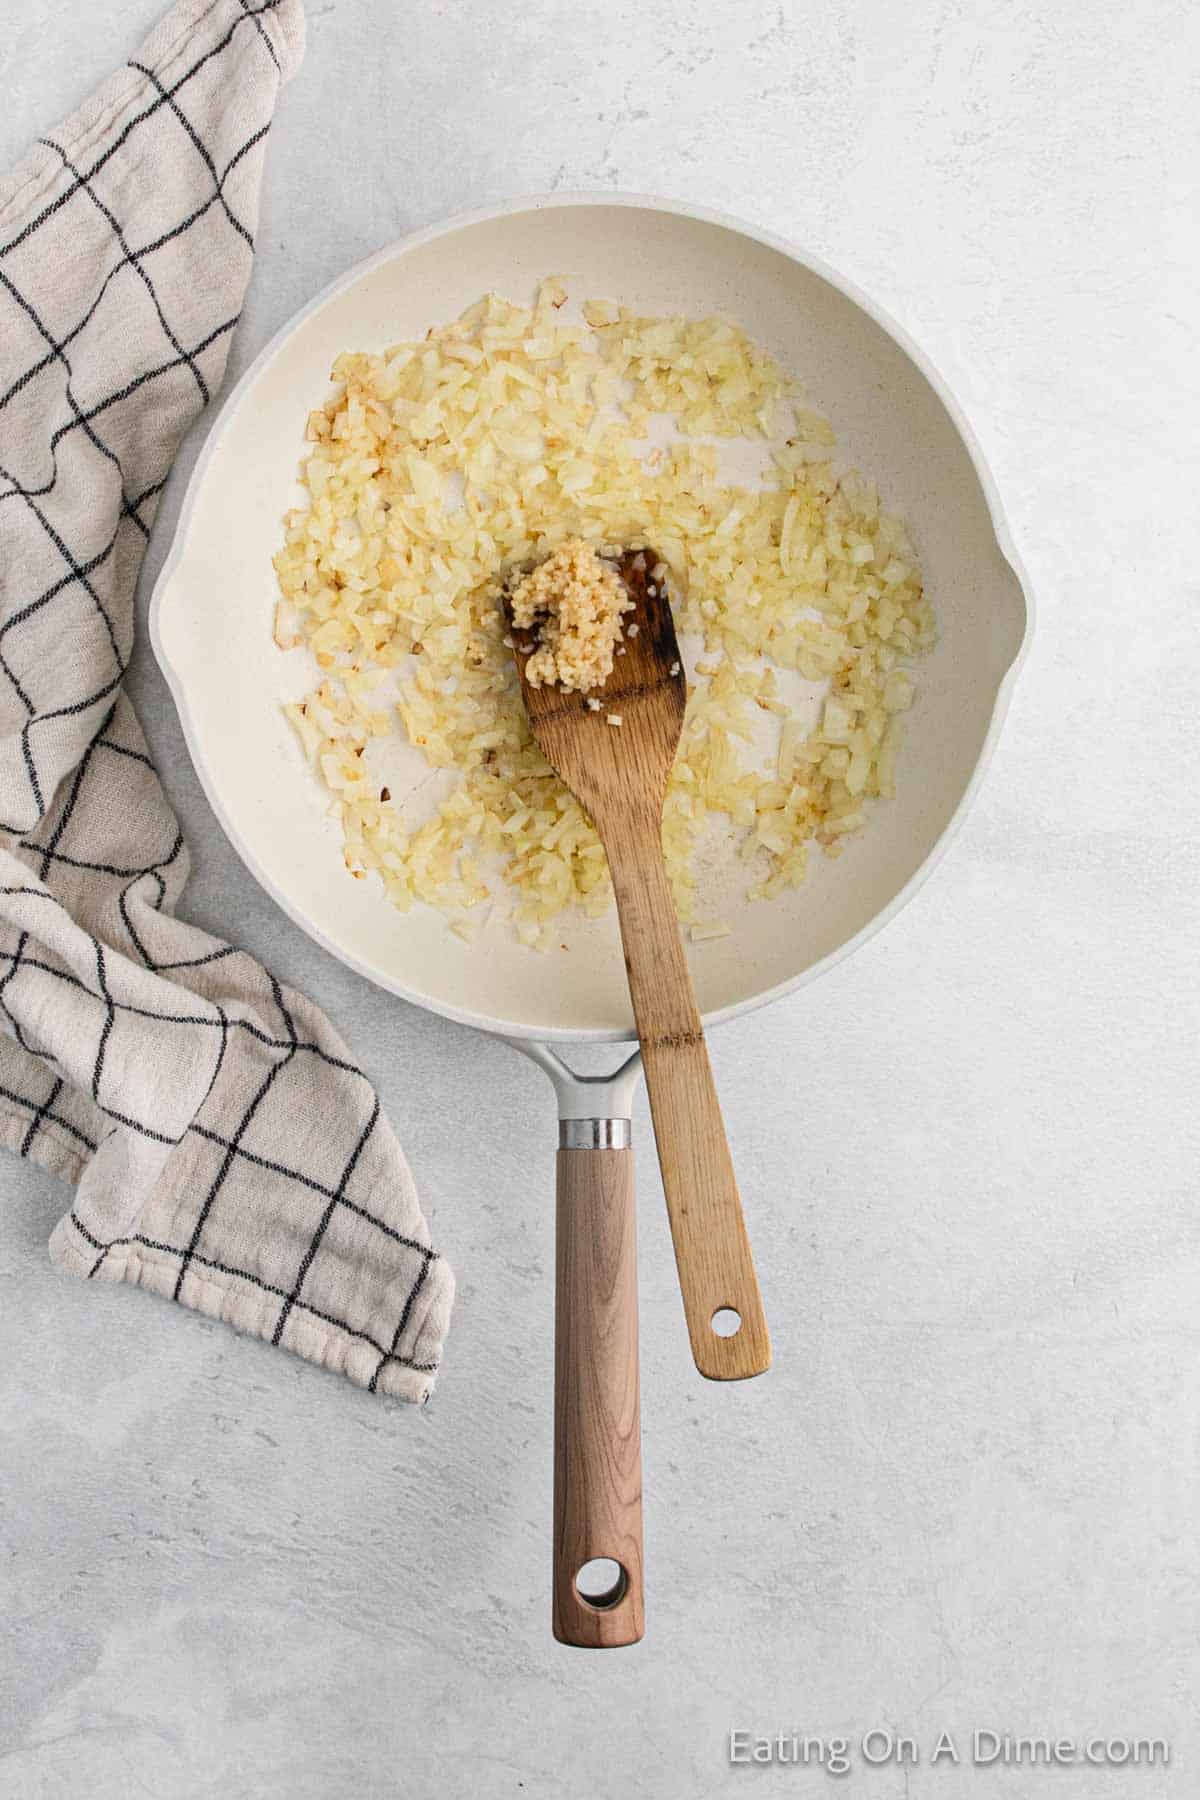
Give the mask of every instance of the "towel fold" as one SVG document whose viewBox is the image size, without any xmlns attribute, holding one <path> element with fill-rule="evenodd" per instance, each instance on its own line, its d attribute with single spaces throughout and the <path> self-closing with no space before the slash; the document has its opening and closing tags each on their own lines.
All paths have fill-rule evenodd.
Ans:
<svg viewBox="0 0 1200 1800">
<path fill-rule="evenodd" d="M 322 1014 L 247 956 L 174 917 L 188 856 L 122 684 L 134 641 L 134 587 L 160 493 L 183 433 L 218 389 L 252 263 L 262 159 L 276 99 L 304 52 L 300 0 L 182 0 L 134 58 L 0 186 L 0 1025 L 0 1141 L 76 1184 L 73 1207 L 51 1235 L 51 1256 L 73 1274 L 140 1284 L 343 1373 L 372 1390 L 421 1401 L 433 1385 L 454 1286 L 430 1239 L 406 1162 L 372 1088 Z"/>
</svg>

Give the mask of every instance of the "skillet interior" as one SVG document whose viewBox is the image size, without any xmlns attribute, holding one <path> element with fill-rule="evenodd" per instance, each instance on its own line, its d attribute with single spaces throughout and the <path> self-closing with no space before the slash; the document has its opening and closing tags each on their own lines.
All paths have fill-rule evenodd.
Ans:
<svg viewBox="0 0 1200 1800">
<path fill-rule="evenodd" d="M 783 248 L 709 217 L 606 196 L 541 202 L 443 227 L 381 253 L 307 308 L 260 358 L 229 400 L 194 476 L 178 540 L 154 598 L 154 644 L 176 694 L 193 757 L 218 815 L 251 868 L 283 906 L 332 951 L 387 988 L 476 1026 L 543 1038 L 627 1038 L 632 1025 L 614 918 L 570 924 L 549 956 L 526 950 L 495 927 L 468 946 L 429 908 L 397 913 L 376 884 L 347 877 L 326 794 L 307 767 L 277 702 L 307 692 L 313 671 L 306 652 L 279 653 L 270 636 L 276 590 L 271 565 L 283 512 L 299 498 L 295 479 L 307 410 L 326 389 L 331 360 L 343 348 L 377 348 L 449 318 L 489 288 L 525 300 L 543 275 L 561 272 L 578 298 L 601 293 L 647 312 L 729 312 L 803 381 L 814 403 L 833 418 L 841 457 L 876 478 L 886 503 L 907 515 L 938 616 L 940 643 L 918 671 L 919 693 L 899 771 L 897 800 L 880 806 L 868 832 L 835 863 L 815 853 L 806 886 L 770 904 L 747 905 L 726 880 L 717 906 L 734 934 L 690 951 L 700 1005 L 709 1022 L 798 984 L 868 931 L 914 882 L 963 803 L 1027 625 L 1022 587 L 1001 550 L 979 473 L 946 404 L 910 355 L 864 307 Z M 430 775 L 415 751 L 396 745 L 388 780 L 395 794 Z"/>
</svg>

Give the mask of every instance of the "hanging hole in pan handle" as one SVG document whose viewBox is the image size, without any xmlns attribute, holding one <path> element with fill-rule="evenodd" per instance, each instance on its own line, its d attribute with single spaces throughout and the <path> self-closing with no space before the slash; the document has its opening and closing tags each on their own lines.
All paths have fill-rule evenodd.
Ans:
<svg viewBox="0 0 1200 1800">
<path fill-rule="evenodd" d="M 724 1338 L 734 1337 L 741 1329 L 742 1321 L 740 1313 L 732 1307 L 720 1307 L 713 1313 L 711 1321 L 712 1329 L 717 1336 Z"/>
<path fill-rule="evenodd" d="M 586 1561 L 576 1573 L 575 1585 L 580 1598 L 588 1605 L 598 1610 L 608 1610 L 619 1604 L 627 1592 L 628 1578 L 624 1566 L 613 1558 L 599 1557 Z"/>
</svg>

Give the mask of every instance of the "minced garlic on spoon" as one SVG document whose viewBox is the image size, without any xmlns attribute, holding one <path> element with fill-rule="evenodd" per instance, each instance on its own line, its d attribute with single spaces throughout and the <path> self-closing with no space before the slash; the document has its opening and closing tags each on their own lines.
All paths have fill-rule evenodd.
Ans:
<svg viewBox="0 0 1200 1800">
<path fill-rule="evenodd" d="M 556 685 L 567 691 L 588 691 L 604 685 L 612 672 L 622 632 L 622 616 L 635 606 L 617 569 L 580 538 L 568 539 L 512 587 L 509 616 L 515 629 L 536 631 L 537 646 L 525 667 L 525 679 L 531 687 Z"/>
</svg>

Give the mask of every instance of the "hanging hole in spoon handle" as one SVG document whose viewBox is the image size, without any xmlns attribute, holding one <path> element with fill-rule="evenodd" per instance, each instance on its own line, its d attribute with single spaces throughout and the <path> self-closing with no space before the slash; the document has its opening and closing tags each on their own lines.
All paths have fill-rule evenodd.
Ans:
<svg viewBox="0 0 1200 1800">
<path fill-rule="evenodd" d="M 633 1151 L 627 1148 L 559 1149 L 557 1166 L 553 1612 L 553 1635 L 563 1643 L 592 1649 L 636 1644 L 643 1636 L 642 1501 Z"/>
</svg>

